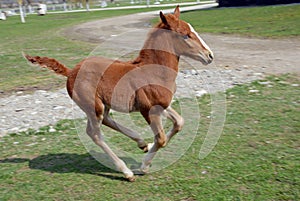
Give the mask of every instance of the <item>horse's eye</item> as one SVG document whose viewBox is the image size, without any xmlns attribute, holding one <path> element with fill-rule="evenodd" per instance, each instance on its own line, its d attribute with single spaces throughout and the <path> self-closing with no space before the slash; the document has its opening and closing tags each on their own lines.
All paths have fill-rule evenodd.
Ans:
<svg viewBox="0 0 300 201">
<path fill-rule="evenodd" d="M 184 35 L 183 37 L 184 39 L 188 39 L 189 37 L 189 35 Z"/>
</svg>

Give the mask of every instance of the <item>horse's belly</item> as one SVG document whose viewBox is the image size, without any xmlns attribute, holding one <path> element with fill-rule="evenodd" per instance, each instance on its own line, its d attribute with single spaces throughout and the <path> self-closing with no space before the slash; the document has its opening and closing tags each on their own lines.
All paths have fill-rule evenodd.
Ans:
<svg viewBox="0 0 300 201">
<path fill-rule="evenodd" d="M 109 103 L 105 102 L 105 105 L 109 105 L 111 109 L 121 112 L 127 113 L 140 110 L 136 106 L 135 94 L 133 93 L 134 94 L 130 93 L 133 91 L 129 90 L 125 90 L 127 91 L 114 91 L 111 96 L 110 101 Z"/>
</svg>

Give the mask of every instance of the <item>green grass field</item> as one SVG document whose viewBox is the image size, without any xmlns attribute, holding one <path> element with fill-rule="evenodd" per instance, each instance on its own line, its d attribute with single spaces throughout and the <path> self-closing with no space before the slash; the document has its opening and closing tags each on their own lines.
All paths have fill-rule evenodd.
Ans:
<svg viewBox="0 0 300 201">
<path fill-rule="evenodd" d="M 140 177 L 133 183 L 125 181 L 122 174 L 113 171 L 100 164 L 87 153 L 78 137 L 73 121 L 61 121 L 55 127 L 56 133 L 48 133 L 49 127 L 45 127 L 37 131 L 31 131 L 10 135 L 1 139 L 0 176 L 0 200 L 140 200 L 168 200 L 172 201 L 189 200 L 300 200 L 300 159 L 299 155 L 300 141 L 299 137 L 300 127 L 299 91 L 295 85 L 300 83 L 299 79 L 292 76 L 268 77 L 269 86 L 262 85 L 257 81 L 251 84 L 238 86 L 227 91 L 227 117 L 225 127 L 217 145 L 208 157 L 201 160 L 197 157 L 211 120 L 206 117 L 210 114 L 210 97 L 206 96 L 198 100 L 201 116 L 199 131 L 192 145 L 179 161 L 161 171 Z M 135 143 L 129 140 L 122 144 L 123 148 L 138 150 Z M 260 90 L 256 93 L 249 93 L 250 89 Z M 115 139 L 122 135 L 115 133 Z"/>
<path fill-rule="evenodd" d="M 244 36 L 255 37 L 282 38 L 280 37 L 295 37 L 299 36 L 300 30 L 300 5 L 295 5 L 291 6 L 275 6 L 235 8 L 226 8 L 184 13 L 182 18 L 194 25 L 192 26 L 198 27 L 197 31 L 202 32 L 206 32 L 220 34 L 235 34 Z"/>
<path fill-rule="evenodd" d="M 199 151 L 209 127 L 211 111 L 211 100 L 209 96 L 198 98 L 201 115 L 199 130 L 192 145 L 180 160 L 161 171 L 140 177 L 133 183 L 125 181 L 122 174 L 107 168 L 91 157 L 80 141 L 74 124 L 77 121 L 63 120 L 55 125 L 56 132 L 49 132 L 49 126 L 40 129 L 13 134 L 0 138 L 0 201 L 43 200 L 131 200 L 142 201 L 161 200 L 165 201 L 224 200 L 269 200 L 291 200 L 295 201 L 300 199 L 300 158 L 299 154 L 300 144 L 300 103 L 299 78 L 295 75 L 279 75 L 267 77 L 268 86 L 257 81 L 250 84 L 240 85 L 226 91 L 227 113 L 225 125 L 218 143 L 211 153 L 205 159 L 199 160 Z M 63 37 L 60 32 L 63 28 L 88 21 L 126 13 L 100 12 L 48 15 L 43 18 L 35 16 L 29 16 L 26 24 L 20 24 L 18 18 L 12 18 L 4 22 L 0 21 L 0 90 L 8 93 L 22 88 L 46 87 L 52 88 L 64 86 L 64 80 L 47 71 L 41 71 L 34 67 L 28 66 L 21 55 L 22 51 L 51 56 L 63 60 L 66 65 L 71 66 L 88 54 L 92 48 L 91 44 L 69 40 Z M 236 34 L 254 37 L 299 37 L 299 6 L 264 7 L 216 9 L 182 14 L 182 18 L 190 21 L 199 32 L 210 32 L 218 34 Z M 105 128 L 105 132 L 115 135 L 116 139 L 126 149 L 139 151 L 135 143 L 128 139 L 127 143 L 122 142 L 123 136 Z M 133 121 L 141 122 L 140 116 L 133 116 Z M 253 89 L 259 90 L 255 93 L 248 93 Z M 243 18 L 249 22 L 243 24 Z M 129 13 L 138 12 L 130 9 Z"/>
</svg>

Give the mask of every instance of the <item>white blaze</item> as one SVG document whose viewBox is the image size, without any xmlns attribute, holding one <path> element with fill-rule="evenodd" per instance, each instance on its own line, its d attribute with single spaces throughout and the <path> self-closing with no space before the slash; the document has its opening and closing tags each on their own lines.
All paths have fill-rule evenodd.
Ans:
<svg viewBox="0 0 300 201">
<path fill-rule="evenodd" d="M 191 25 L 191 24 L 188 23 L 189 26 L 192 33 L 193 32 L 195 34 L 200 41 L 204 48 L 211 52 L 212 55 L 212 52 L 210 48 L 209 47 L 199 35 L 194 29 Z"/>
</svg>

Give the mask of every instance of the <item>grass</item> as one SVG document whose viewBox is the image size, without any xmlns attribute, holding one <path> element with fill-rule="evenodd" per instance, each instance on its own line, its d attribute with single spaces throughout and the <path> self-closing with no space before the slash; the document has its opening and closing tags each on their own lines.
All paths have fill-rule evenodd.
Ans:
<svg viewBox="0 0 300 201">
<path fill-rule="evenodd" d="M 206 118 L 210 113 L 210 97 L 206 96 L 198 100 L 201 113 L 200 128 L 192 145 L 181 159 L 172 165 L 158 172 L 139 177 L 134 184 L 123 180 L 123 175 L 107 168 L 99 163 L 88 154 L 78 138 L 73 121 L 62 121 L 55 125 L 56 132 L 50 134 L 49 127 L 42 128 L 38 131 L 30 131 L 9 135 L 1 139 L 0 178 L 0 200 L 127 200 L 250 200 L 300 200 L 300 159 L 299 155 L 300 141 L 298 135 L 300 131 L 299 90 L 297 86 L 300 82 L 297 77 L 289 75 L 267 78 L 268 86 L 258 81 L 245 85 L 237 86 L 227 91 L 227 117 L 225 127 L 217 145 L 208 157 L 199 160 L 198 153 L 207 131 L 210 119 Z M 126 144 L 121 145 L 131 149 L 138 149 L 135 144 L 128 139 Z M 257 89 L 257 93 L 249 93 L 249 89 Z M 116 134 L 115 139 L 122 138 L 120 134 Z M 139 121 L 139 117 L 132 117 Z"/>
<path fill-rule="evenodd" d="M 292 5 L 288 6 L 271 6 L 255 7 L 233 8 L 226 8 L 191 12 L 183 13 L 181 18 L 191 23 L 197 31 L 220 34 L 236 34 L 244 36 L 276 38 L 289 37 L 295 37 L 300 35 L 300 5 Z"/>
</svg>

